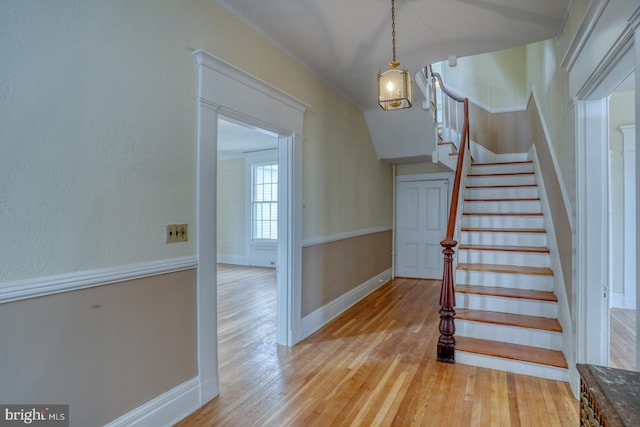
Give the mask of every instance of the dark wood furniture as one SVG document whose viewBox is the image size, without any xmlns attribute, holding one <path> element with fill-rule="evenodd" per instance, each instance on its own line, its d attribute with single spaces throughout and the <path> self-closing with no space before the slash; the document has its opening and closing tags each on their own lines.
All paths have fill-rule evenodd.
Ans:
<svg viewBox="0 0 640 427">
<path fill-rule="evenodd" d="M 581 376 L 580 395 L 580 426 L 606 426 L 613 427 L 624 426 L 635 427 L 640 426 L 640 372 L 630 371 L 593 365 L 578 364 L 577 368 Z"/>
</svg>

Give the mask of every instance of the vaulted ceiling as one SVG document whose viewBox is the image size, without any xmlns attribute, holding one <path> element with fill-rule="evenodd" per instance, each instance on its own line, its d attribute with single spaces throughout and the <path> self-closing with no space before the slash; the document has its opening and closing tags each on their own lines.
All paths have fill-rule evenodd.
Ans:
<svg viewBox="0 0 640 427">
<path fill-rule="evenodd" d="M 363 110 L 379 157 L 393 159 L 393 153 L 385 154 L 377 147 L 382 140 L 397 139 L 398 135 L 385 134 L 384 130 L 398 128 L 397 122 L 412 122 L 425 112 L 407 111 L 384 112 L 377 106 L 376 89 L 376 75 L 380 69 L 385 70 L 392 56 L 391 29 L 391 0 L 216 0 L 224 7 L 295 58 L 320 78 Z M 560 33 L 570 0 L 395 0 L 397 58 L 414 76 L 423 66 L 455 56 L 459 57 L 509 48 L 556 37 Z M 414 139 L 426 129 L 417 129 L 406 134 L 406 139 Z M 414 103 L 419 111 L 422 99 L 419 94 Z M 406 152 L 398 152 L 397 157 L 402 157 Z"/>
</svg>

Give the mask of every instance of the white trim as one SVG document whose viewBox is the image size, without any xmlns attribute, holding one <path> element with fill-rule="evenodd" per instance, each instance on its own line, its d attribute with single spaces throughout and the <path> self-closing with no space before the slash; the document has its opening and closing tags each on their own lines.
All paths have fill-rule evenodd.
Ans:
<svg viewBox="0 0 640 427">
<path fill-rule="evenodd" d="M 573 210 L 565 183 L 563 174 L 556 156 L 549 130 L 543 116 L 540 113 L 538 98 L 535 88 L 532 87 L 531 92 L 531 96 L 536 105 L 536 109 L 538 112 L 539 119 L 542 126 L 545 138 L 544 144 L 546 142 L 551 157 L 555 173 L 556 174 L 562 197 L 569 221 L 570 226 L 572 231 L 575 230 L 574 223 Z"/>
<path fill-rule="evenodd" d="M 550 251 L 549 257 L 551 270 L 554 272 L 554 280 L 553 284 L 554 292 L 557 298 L 557 318 L 562 328 L 562 350 L 568 362 L 569 370 L 575 370 L 575 363 L 574 338 L 569 300 L 569 295 L 567 294 L 562 265 L 560 261 L 555 228 L 544 181 L 544 175 L 542 172 L 535 144 L 532 144 L 530 151 L 536 178 L 538 182 L 538 189 L 547 235 L 547 245 Z"/>
<path fill-rule="evenodd" d="M 217 257 L 217 263 L 229 264 L 238 265 L 244 265 L 249 266 L 250 264 L 247 256 L 243 255 L 222 254 L 218 252 Z"/>
<path fill-rule="evenodd" d="M 611 292 L 610 297 L 610 307 L 613 308 L 625 308 L 625 294 L 623 293 Z"/>
<path fill-rule="evenodd" d="M 279 171 L 282 188 L 287 187 L 278 196 L 288 196 L 279 206 L 279 218 L 284 226 L 279 228 L 278 291 L 277 344 L 294 345 L 301 322 L 301 218 L 302 214 L 301 191 L 301 144 L 303 132 L 304 112 L 309 106 L 273 86 L 202 50 L 198 50 L 192 53 L 197 66 L 197 95 L 196 202 L 197 253 L 200 261 L 197 279 L 197 320 L 198 372 L 200 379 L 200 404 L 207 402 L 219 393 L 218 375 L 217 334 L 216 224 L 217 134 L 218 115 L 222 115 L 269 131 L 279 136 Z"/>
<path fill-rule="evenodd" d="M 393 227 L 386 226 L 382 227 L 358 230 L 349 232 L 339 233 L 327 236 L 320 236 L 304 240 L 302 243 L 302 247 L 306 247 L 313 246 L 330 243 L 342 240 L 374 234 L 382 232 L 391 231 Z"/>
<path fill-rule="evenodd" d="M 110 284 L 125 281 L 196 268 L 199 262 L 195 256 L 184 257 L 139 263 L 93 270 L 89 270 L 57 275 L 33 278 L 22 280 L 0 283 L 0 304 L 21 300 Z"/>
<path fill-rule="evenodd" d="M 586 11 L 581 23 L 573 37 L 564 55 L 560 65 L 564 70 L 571 71 L 575 63 L 583 48 L 590 36 L 598 20 L 602 14 L 609 0 L 591 0 Z"/>
<path fill-rule="evenodd" d="M 105 427 L 144 427 L 171 426 L 184 418 L 199 408 L 199 390 L 200 386 L 198 377 L 194 377 L 153 399 L 141 405 L 133 410 L 106 424 Z"/>
<path fill-rule="evenodd" d="M 382 286 L 391 280 L 392 269 L 388 269 L 325 305 L 315 310 L 302 318 L 302 339 L 307 337 L 328 323 L 333 319 Z"/>
<path fill-rule="evenodd" d="M 453 180 L 454 174 L 453 172 L 438 172 L 436 173 L 426 173 L 403 175 L 396 175 L 396 184 L 400 182 L 425 181 L 438 180 L 448 180 L 450 185 Z"/>
</svg>

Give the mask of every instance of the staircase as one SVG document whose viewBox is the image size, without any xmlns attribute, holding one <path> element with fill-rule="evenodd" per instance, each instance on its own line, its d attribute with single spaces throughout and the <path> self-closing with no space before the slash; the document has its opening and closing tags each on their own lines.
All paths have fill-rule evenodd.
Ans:
<svg viewBox="0 0 640 427">
<path fill-rule="evenodd" d="M 568 381 L 567 363 L 561 350 L 563 340 L 562 329 L 557 319 L 558 303 L 554 292 L 554 274 L 550 267 L 550 255 L 547 246 L 547 238 L 533 165 L 530 160 L 498 163 L 472 164 L 463 192 L 462 215 L 455 280 L 456 317 L 456 362 L 559 380 Z"/>
</svg>

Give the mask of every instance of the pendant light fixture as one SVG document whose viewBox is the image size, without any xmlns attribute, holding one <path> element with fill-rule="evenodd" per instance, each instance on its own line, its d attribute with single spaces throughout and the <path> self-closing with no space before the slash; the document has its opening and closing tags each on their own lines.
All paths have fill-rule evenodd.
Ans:
<svg viewBox="0 0 640 427">
<path fill-rule="evenodd" d="M 412 94 L 411 79 L 406 68 L 398 69 L 400 64 L 396 59 L 395 30 L 395 0 L 391 0 L 392 34 L 393 60 L 389 64 L 390 69 L 384 72 L 379 71 L 378 76 L 378 102 L 381 108 L 385 110 L 394 110 L 408 108 L 412 106 Z"/>
</svg>

